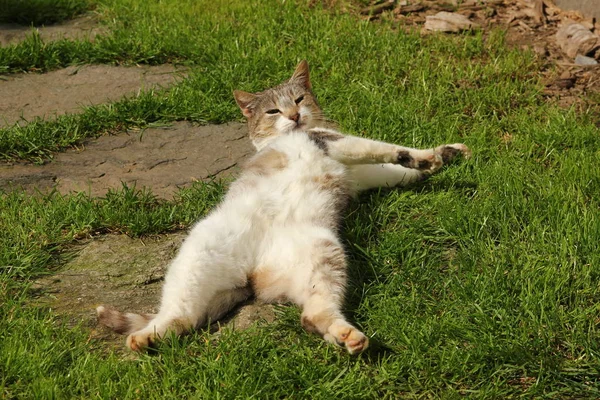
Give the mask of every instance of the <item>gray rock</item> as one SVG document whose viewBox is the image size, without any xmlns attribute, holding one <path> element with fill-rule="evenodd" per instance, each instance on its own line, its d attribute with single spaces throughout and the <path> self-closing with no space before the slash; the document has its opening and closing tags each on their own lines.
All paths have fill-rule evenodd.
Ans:
<svg viewBox="0 0 600 400">
<path fill-rule="evenodd" d="M 575 64 L 585 66 L 593 65 L 597 65 L 599 63 L 596 59 L 578 54 L 575 58 Z"/>
<path fill-rule="evenodd" d="M 440 12 L 435 15 L 426 17 L 426 21 L 424 25 L 424 30 L 446 32 L 459 32 L 465 30 L 477 28 L 479 27 L 479 25 L 471 21 L 465 16 L 457 13 L 444 12 Z"/>
</svg>

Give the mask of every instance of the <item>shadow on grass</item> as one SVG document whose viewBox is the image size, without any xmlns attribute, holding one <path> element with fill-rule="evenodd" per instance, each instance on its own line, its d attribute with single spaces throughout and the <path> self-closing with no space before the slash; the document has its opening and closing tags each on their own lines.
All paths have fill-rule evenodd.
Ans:
<svg viewBox="0 0 600 400">
<path fill-rule="evenodd" d="M 377 242 L 386 223 L 377 218 L 373 218 L 372 210 L 377 210 L 387 196 L 396 191 L 410 192 L 416 195 L 422 195 L 430 193 L 438 193 L 454 191 L 460 193 L 464 197 L 470 197 L 477 189 L 478 185 L 472 180 L 457 180 L 446 179 L 442 181 L 429 180 L 413 184 L 403 188 L 395 188 L 375 190 L 361 194 L 358 199 L 351 204 L 348 214 L 353 214 L 353 219 L 345 224 L 343 238 L 349 261 L 348 275 L 349 281 L 358 286 L 358 290 L 348 291 L 345 304 L 345 313 L 353 324 L 358 318 L 358 310 L 363 300 L 364 291 L 359 288 L 369 287 L 373 284 L 380 283 L 387 278 L 375 267 L 365 268 L 366 265 L 375 265 L 379 262 L 373 258 L 367 250 L 373 242 Z M 393 345 L 376 339 L 371 339 L 370 347 L 365 351 L 365 361 L 370 362 L 378 362 L 383 358 L 397 353 Z M 360 234 L 352 234 L 348 232 L 358 226 L 365 226 L 369 225 L 368 235 Z"/>
<path fill-rule="evenodd" d="M 46 25 L 57 23 L 70 19 L 85 12 L 91 8 L 91 3 L 87 0 L 0 0 L 0 22 L 9 23 L 16 23 L 24 25 L 31 25 L 35 26 Z"/>
</svg>

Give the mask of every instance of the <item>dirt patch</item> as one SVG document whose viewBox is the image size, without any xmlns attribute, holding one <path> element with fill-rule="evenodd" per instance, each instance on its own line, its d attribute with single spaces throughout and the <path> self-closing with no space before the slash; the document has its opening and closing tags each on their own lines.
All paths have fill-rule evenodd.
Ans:
<svg viewBox="0 0 600 400">
<path fill-rule="evenodd" d="M 22 187 L 31 192 L 40 191 L 44 192 L 56 187 L 61 193 L 68 193 L 72 191 L 83 191 L 95 196 L 104 196 L 109 189 L 121 188 L 123 182 L 138 188 L 145 187 L 151 188 L 154 194 L 163 198 L 170 198 L 180 187 L 188 185 L 194 181 L 222 177 L 235 171 L 237 166 L 255 151 L 247 137 L 247 129 L 244 124 L 234 123 L 219 125 L 199 126 L 186 122 L 176 122 L 172 126 L 133 131 L 117 135 L 109 135 L 88 141 L 78 148 L 57 154 L 53 161 L 45 165 L 22 164 L 0 165 L 0 187 L 8 190 L 17 187 Z"/>
<path fill-rule="evenodd" d="M 403 0 L 392 0 L 387 2 L 375 1 L 361 11 L 365 19 L 374 20 L 381 18 L 391 18 L 397 22 L 399 27 L 405 29 L 418 29 L 425 34 L 431 33 L 422 29 L 428 18 L 440 12 L 453 12 L 468 18 L 474 24 L 484 30 L 484 34 L 491 29 L 503 28 L 506 32 L 506 40 L 510 45 L 535 52 L 542 66 L 541 72 L 546 86 L 544 94 L 548 100 L 557 102 L 560 106 L 569 107 L 574 105 L 584 108 L 592 107 L 599 108 L 596 104 L 585 99 L 587 94 L 600 94 L 600 64 L 593 66 L 577 65 L 573 59 L 566 56 L 556 41 L 556 33 L 561 26 L 574 22 L 580 23 L 597 36 L 600 31 L 600 21 L 594 20 L 590 14 L 583 15 L 577 11 L 566 11 L 557 7 L 549 0 L 451 0 L 444 2 L 432 0 L 411 1 Z M 583 7 L 584 0 L 566 0 L 561 2 Z M 600 61 L 600 50 L 587 55 Z"/>
<path fill-rule="evenodd" d="M 34 28 L 27 26 L 16 24 L 10 24 L 4 23 L 0 24 L 0 46 L 6 46 L 16 44 L 22 41 L 34 31 L 36 31 L 44 42 L 53 41 L 62 39 L 83 40 L 92 40 L 98 35 L 108 32 L 103 26 L 99 25 L 97 16 L 91 13 L 86 15 L 70 20 L 60 24 L 56 24 Z"/>
<path fill-rule="evenodd" d="M 124 311 L 151 313 L 157 312 L 160 301 L 160 295 L 166 269 L 185 237 L 185 233 L 178 233 L 152 238 L 134 239 L 121 235 L 109 235 L 93 239 L 87 243 L 78 245 L 72 249 L 77 255 L 56 274 L 36 281 L 32 288 L 36 304 L 50 307 L 55 314 L 62 318 L 71 326 L 80 324 L 91 329 L 91 337 L 105 339 L 120 347 L 123 343 L 123 337 L 115 334 L 103 327 L 97 325 L 95 307 L 101 304 L 107 304 Z M 248 301 L 219 323 L 211 327 L 215 332 L 224 327 L 235 329 L 246 329 L 255 323 L 263 321 L 270 322 L 274 320 L 273 306 Z"/>
<path fill-rule="evenodd" d="M 44 74 L 30 73 L 4 76 L 0 81 L 0 128 L 8 126 L 18 122 L 23 124 L 36 117 L 46 118 L 67 113 L 80 111 L 83 107 L 118 100 L 124 96 L 134 94 L 140 90 L 160 88 L 168 86 L 184 75 L 186 71 L 169 64 L 155 66 L 138 66 L 130 67 L 120 66 L 98 65 L 73 66 Z"/>
</svg>

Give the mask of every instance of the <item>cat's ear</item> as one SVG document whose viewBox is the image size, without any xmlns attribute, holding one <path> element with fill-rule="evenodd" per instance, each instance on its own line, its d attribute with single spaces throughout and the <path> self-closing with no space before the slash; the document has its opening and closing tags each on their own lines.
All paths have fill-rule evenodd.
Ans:
<svg viewBox="0 0 600 400">
<path fill-rule="evenodd" d="M 309 74 L 309 68 L 308 64 L 306 60 L 302 60 L 297 66 L 290 80 L 290 81 L 294 81 L 298 82 L 307 89 L 311 89 L 311 86 Z"/>
<path fill-rule="evenodd" d="M 244 116 L 248 118 L 252 117 L 253 111 L 249 108 L 249 104 L 256 98 L 256 95 L 247 92 L 236 90 L 233 93 L 234 97 Z"/>
</svg>

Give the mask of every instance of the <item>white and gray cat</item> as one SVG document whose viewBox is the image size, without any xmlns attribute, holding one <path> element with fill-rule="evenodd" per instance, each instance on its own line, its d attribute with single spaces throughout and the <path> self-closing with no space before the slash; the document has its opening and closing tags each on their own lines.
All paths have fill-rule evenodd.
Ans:
<svg viewBox="0 0 600 400">
<path fill-rule="evenodd" d="M 159 314 L 142 314 L 122 313 L 106 306 L 97 307 L 99 321 L 120 333 L 127 334 L 127 347 L 140 351 L 168 333 L 179 335 L 222 317 L 237 304 L 252 295 L 264 302 L 293 302 L 302 308 L 301 324 L 307 331 L 318 333 L 327 341 L 343 346 L 352 354 L 366 350 L 369 339 L 345 319 L 342 310 L 346 281 L 346 257 L 339 235 L 339 224 L 343 209 L 352 195 L 364 189 L 403 185 L 428 176 L 458 154 L 469 156 L 469 149 L 463 144 L 442 145 L 434 149 L 419 150 L 343 134 L 335 130 L 320 127 L 325 123 L 312 91 L 307 62 L 302 60 L 289 80 L 278 86 L 255 94 L 235 90 L 234 96 L 248 122 L 249 135 L 257 151 L 231 186 L 223 201 L 208 215 L 193 227 L 166 273 Z"/>
</svg>

